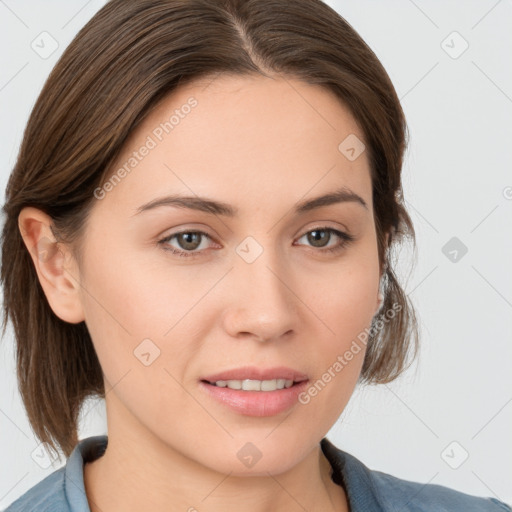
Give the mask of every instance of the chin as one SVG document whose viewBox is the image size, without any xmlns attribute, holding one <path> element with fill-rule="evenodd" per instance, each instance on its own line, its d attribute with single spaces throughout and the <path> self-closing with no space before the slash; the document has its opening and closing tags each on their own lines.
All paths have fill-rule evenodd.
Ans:
<svg viewBox="0 0 512 512">
<path fill-rule="evenodd" d="M 224 443 L 215 443 L 215 449 L 210 449 L 206 458 L 202 457 L 202 464 L 218 472 L 238 477 L 259 476 L 277 475 L 288 471 L 294 467 L 313 449 L 316 444 L 314 440 L 302 440 L 302 444 L 295 436 L 278 436 L 273 433 L 269 436 L 270 429 L 258 432 L 258 435 L 240 435 Z"/>
</svg>

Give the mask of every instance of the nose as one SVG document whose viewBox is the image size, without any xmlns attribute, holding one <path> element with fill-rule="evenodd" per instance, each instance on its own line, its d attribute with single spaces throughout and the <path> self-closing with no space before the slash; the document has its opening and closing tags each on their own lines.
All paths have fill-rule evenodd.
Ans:
<svg viewBox="0 0 512 512">
<path fill-rule="evenodd" d="M 225 330 L 234 338 L 252 338 L 258 341 L 274 341 L 290 335 L 298 326 L 300 300 L 297 297 L 294 287 L 292 273 L 286 266 L 284 261 L 280 261 L 273 250 L 266 248 L 258 258 L 250 264 L 242 258 L 234 258 L 234 267 L 229 274 L 228 293 L 230 298 L 224 305 L 223 321 Z"/>
</svg>

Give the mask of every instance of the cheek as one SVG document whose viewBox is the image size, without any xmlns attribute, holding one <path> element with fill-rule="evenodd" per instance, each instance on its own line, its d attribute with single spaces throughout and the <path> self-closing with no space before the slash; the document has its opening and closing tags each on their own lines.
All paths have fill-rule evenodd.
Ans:
<svg viewBox="0 0 512 512">
<path fill-rule="evenodd" d="M 308 304 L 317 316 L 317 323 L 324 334 L 320 338 L 326 341 L 324 354 L 332 354 L 332 349 L 340 350 L 363 330 L 370 325 L 377 308 L 376 302 L 379 285 L 379 274 L 377 254 L 366 250 L 360 250 L 351 254 L 338 265 L 334 266 L 320 274 L 316 274 L 314 279 L 308 281 L 307 288 L 303 293 L 308 297 Z"/>
<path fill-rule="evenodd" d="M 95 347 L 104 375 L 110 406 L 116 418 L 129 420 L 125 415 L 124 407 L 141 421 L 167 428 L 174 419 L 168 412 L 182 410 L 186 397 L 180 384 L 187 369 L 187 364 L 195 349 L 192 343 L 184 343 L 183 339 L 190 326 L 186 313 L 190 308 L 189 301 L 176 290 L 186 289 L 186 284 L 172 280 L 157 279 L 157 272 L 144 268 L 132 259 L 127 258 L 114 264 L 111 260 L 96 260 L 104 263 L 95 267 L 94 272 L 88 272 L 84 287 L 89 292 L 84 294 L 84 305 L 86 313 L 86 323 Z M 190 400 L 186 403 L 193 408 Z M 114 387 L 113 393 L 108 392 Z"/>
<path fill-rule="evenodd" d="M 153 369 L 161 365 L 162 359 L 173 359 L 180 353 L 168 355 L 163 343 L 172 336 L 163 336 L 176 324 L 175 313 L 183 310 L 179 294 L 170 287 L 155 279 L 150 270 L 128 252 L 126 257 L 122 257 L 123 250 L 114 251 L 115 243 L 88 246 L 87 266 L 84 270 L 82 280 L 84 292 L 82 296 L 87 327 L 90 333 L 107 382 L 114 386 L 127 372 L 131 373 L 130 378 L 152 379 Z"/>
<path fill-rule="evenodd" d="M 376 300 L 379 282 L 378 262 L 376 248 L 374 252 L 367 248 L 348 257 L 332 272 L 318 276 L 309 285 L 310 290 L 308 304 L 317 316 L 314 332 L 316 359 L 314 380 L 301 399 L 301 403 L 310 408 L 310 416 L 321 418 L 328 424 L 336 420 L 347 404 L 353 391 L 360 373 L 366 351 L 366 342 L 373 317 L 376 311 Z"/>
<path fill-rule="evenodd" d="M 183 382 L 186 376 L 189 362 L 200 349 L 201 333 L 211 328 L 210 320 L 216 316 L 210 311 L 208 316 L 202 313 L 212 304 L 206 300 L 200 300 L 219 279 L 217 273 L 191 276 L 194 267 L 168 264 L 166 258 L 160 257 L 157 262 L 132 249 L 123 251 L 121 242 L 106 243 L 89 246 L 83 284 L 87 291 L 83 295 L 86 322 L 108 385 L 113 386 L 122 379 L 126 386 L 132 385 L 126 396 L 128 403 L 140 403 L 143 408 L 155 401 L 148 401 L 146 393 L 160 391 L 157 397 L 166 396 L 166 408 L 172 407 L 173 396 L 177 401 L 180 389 L 176 381 Z M 122 394 L 122 386 L 116 388 L 116 393 Z M 123 257 L 112 258 L 115 252 Z"/>
<path fill-rule="evenodd" d="M 174 326 L 180 317 L 184 315 L 189 307 L 187 296 L 193 296 L 190 283 L 182 280 L 178 272 L 172 275 L 164 268 L 156 268 L 151 259 L 130 248 L 123 250 L 121 241 L 110 240 L 108 247 L 106 244 L 89 247 L 88 258 L 89 262 L 86 271 L 84 302 L 92 326 L 110 332 L 114 330 L 120 334 L 119 339 L 124 340 L 130 338 L 132 344 L 147 338 L 160 338 Z"/>
</svg>

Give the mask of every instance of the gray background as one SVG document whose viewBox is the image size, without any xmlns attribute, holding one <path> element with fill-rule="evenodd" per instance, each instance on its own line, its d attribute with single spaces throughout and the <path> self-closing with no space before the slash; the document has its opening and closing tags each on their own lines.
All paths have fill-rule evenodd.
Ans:
<svg viewBox="0 0 512 512">
<path fill-rule="evenodd" d="M 412 272 L 413 256 L 408 246 L 401 253 L 400 273 L 405 289 L 415 305 L 421 322 L 422 346 L 418 362 L 395 383 L 357 389 L 343 414 L 328 436 L 336 445 L 360 458 L 367 466 L 410 480 L 445 485 L 474 495 L 491 496 L 512 503 L 512 371 L 512 240 L 512 68 L 512 1 L 428 1 L 397 0 L 382 2 L 365 0 L 333 1 L 326 2 L 348 20 L 378 55 L 393 81 L 405 111 L 411 135 L 404 168 L 404 193 L 417 232 L 418 256 Z M 105 2 L 101 1 L 0 1 L 0 176 L 2 193 L 15 160 L 28 115 L 49 72 L 71 39 Z M 0 509 L 4 507 L 63 463 L 46 459 L 31 431 L 17 390 L 14 369 L 12 333 L 9 329 L 0 347 Z M 90 401 L 84 407 L 80 438 L 106 432 L 103 402 Z M 47 59 L 32 49 L 46 30 L 59 46 Z M 51 49 L 50 38 L 44 48 Z"/>
</svg>

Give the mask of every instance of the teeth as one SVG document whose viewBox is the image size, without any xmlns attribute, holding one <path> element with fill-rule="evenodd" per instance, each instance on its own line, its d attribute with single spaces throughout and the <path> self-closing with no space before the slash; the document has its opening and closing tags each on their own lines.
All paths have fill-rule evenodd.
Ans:
<svg viewBox="0 0 512 512">
<path fill-rule="evenodd" d="M 273 391 L 291 387 L 293 384 L 293 380 L 277 379 L 260 381 L 258 380 L 244 379 L 246 380 L 240 380 L 216 381 L 214 384 L 219 387 L 227 387 L 234 390 L 255 391 Z"/>
</svg>

